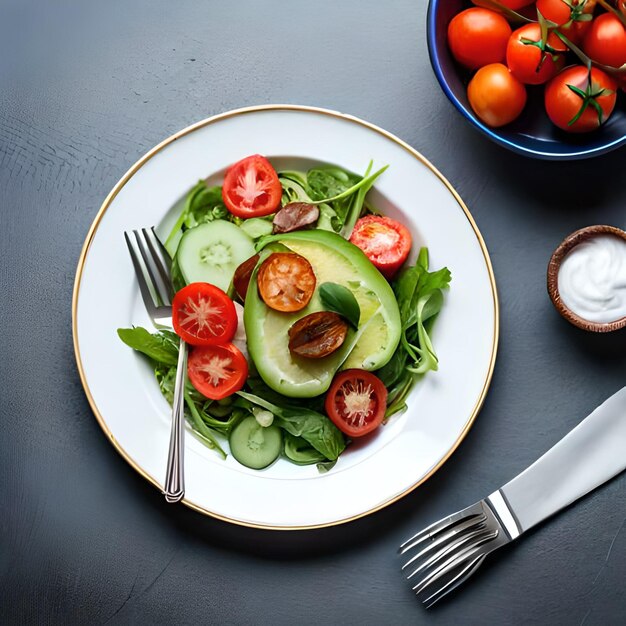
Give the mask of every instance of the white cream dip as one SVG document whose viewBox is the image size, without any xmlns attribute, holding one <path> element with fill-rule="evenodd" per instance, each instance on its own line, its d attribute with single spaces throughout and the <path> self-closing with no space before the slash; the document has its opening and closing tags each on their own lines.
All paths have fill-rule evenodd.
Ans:
<svg viewBox="0 0 626 626">
<path fill-rule="evenodd" d="M 611 234 L 594 236 L 572 248 L 562 261 L 558 274 L 558 289 L 562 302 L 572 311 L 580 317 L 590 322 L 603 323 L 612 322 L 626 316 L 626 240 Z"/>
</svg>

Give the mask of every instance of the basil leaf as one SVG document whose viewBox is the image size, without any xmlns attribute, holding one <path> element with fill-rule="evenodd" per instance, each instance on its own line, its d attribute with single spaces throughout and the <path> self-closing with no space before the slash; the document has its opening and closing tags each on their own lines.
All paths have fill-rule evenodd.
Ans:
<svg viewBox="0 0 626 626">
<path fill-rule="evenodd" d="M 346 287 L 336 283 L 327 282 L 320 285 L 319 290 L 319 295 L 325 309 L 339 314 L 346 318 L 349 323 L 357 330 L 360 318 L 360 308 L 358 302 L 352 292 Z"/>
<path fill-rule="evenodd" d="M 172 331 L 162 331 L 152 334 L 142 327 L 135 327 L 131 328 L 119 328 L 117 331 L 118 335 L 123 342 L 130 347 L 144 354 L 158 363 L 176 366 L 178 359 L 178 343 L 177 336 Z"/>
</svg>

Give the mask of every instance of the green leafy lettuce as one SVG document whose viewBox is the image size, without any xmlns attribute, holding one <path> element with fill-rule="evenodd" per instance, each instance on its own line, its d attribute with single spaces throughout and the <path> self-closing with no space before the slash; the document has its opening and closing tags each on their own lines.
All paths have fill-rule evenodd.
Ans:
<svg viewBox="0 0 626 626">
<path fill-rule="evenodd" d="M 414 265 L 404 269 L 396 280 L 392 282 L 392 287 L 397 300 L 400 312 L 402 327 L 401 341 L 389 363 L 379 370 L 377 374 L 388 389 L 388 400 L 387 417 L 406 408 L 406 398 L 417 377 L 429 371 L 438 369 L 438 360 L 430 336 L 433 324 L 443 304 L 444 298 L 443 293 L 449 286 L 451 275 L 447 267 L 433 272 L 429 271 L 428 249 L 422 248 Z"/>
</svg>

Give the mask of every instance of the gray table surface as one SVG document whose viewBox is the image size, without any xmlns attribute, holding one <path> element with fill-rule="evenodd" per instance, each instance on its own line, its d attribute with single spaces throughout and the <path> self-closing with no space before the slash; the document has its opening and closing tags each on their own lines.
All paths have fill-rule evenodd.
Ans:
<svg viewBox="0 0 626 626">
<path fill-rule="evenodd" d="M 440 92 L 429 65 L 425 40 L 425 1 L 179 1 L 40 2 L 4 0 L 0 10 L 0 290 L 1 347 L 0 514 L 0 623 L 405 624 L 619 624 L 626 614 L 626 476 L 620 476 L 497 556 L 452 600 L 426 613 L 400 575 L 396 545 L 422 526 L 483 497 L 526 467 L 626 380 L 626 333 L 592 337 L 570 326 L 554 312 L 545 289 L 545 269 L 552 250 L 570 231 L 597 222 L 626 227 L 625 149 L 592 161 L 563 164 L 528 160 L 498 148 L 469 128 Z M 129 166 L 157 142 L 190 123 L 229 109 L 263 103 L 309 103 L 355 114 L 394 132 L 426 155 L 453 183 L 472 211 L 489 247 L 501 296 L 501 339 L 493 383 L 483 410 L 465 441 L 440 471 L 422 487 L 389 508 L 349 525 L 309 532 L 285 533 L 244 529 L 207 518 L 183 507 L 171 507 L 113 451 L 93 417 L 78 379 L 71 341 L 70 300 L 77 260 L 86 232 L 104 197 Z"/>
</svg>

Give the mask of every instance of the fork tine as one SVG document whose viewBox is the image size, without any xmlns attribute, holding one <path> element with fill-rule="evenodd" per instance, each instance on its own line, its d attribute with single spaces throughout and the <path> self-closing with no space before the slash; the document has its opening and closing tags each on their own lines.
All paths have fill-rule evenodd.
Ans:
<svg viewBox="0 0 626 626">
<path fill-rule="evenodd" d="M 429 573 L 419 582 L 413 588 L 416 594 L 420 594 L 432 584 L 458 567 L 478 553 L 484 543 L 490 541 L 495 537 L 487 537 L 473 543 L 442 563 Z"/>
<path fill-rule="evenodd" d="M 136 238 L 130 238 L 129 233 L 125 231 L 124 236 L 128 247 L 143 301 L 147 311 L 152 316 L 157 306 L 157 305 L 151 292 L 145 277 L 143 266 L 140 259 L 140 253 L 136 243 Z"/>
<path fill-rule="evenodd" d="M 467 559 L 472 557 L 479 552 L 479 546 L 472 545 L 464 549 L 457 555 L 441 564 L 435 569 L 424 577 L 421 581 L 416 584 L 413 589 L 417 595 L 421 594 L 438 580 L 457 568 L 458 566 L 463 564 Z"/>
<path fill-rule="evenodd" d="M 160 276 L 148 245 L 143 236 L 143 232 L 135 230 L 133 233 L 136 239 L 138 247 L 146 267 L 149 277 L 159 299 L 161 304 L 168 305 L 170 302 L 169 289 Z"/>
<path fill-rule="evenodd" d="M 455 576 L 447 583 L 430 596 L 422 601 L 426 609 L 431 607 L 437 602 L 459 586 L 475 572 L 485 559 L 486 555 L 482 554 L 471 561 Z"/>
<path fill-rule="evenodd" d="M 470 525 L 486 519 L 484 513 L 475 513 L 465 514 L 465 511 L 461 511 L 453 515 L 442 519 L 429 526 L 406 541 L 400 546 L 399 553 L 403 554 L 413 548 L 427 539 L 431 539 L 442 532 L 456 527 L 460 524 L 466 524 L 466 520 L 472 520 Z"/>
<path fill-rule="evenodd" d="M 487 518 L 484 516 L 471 516 L 465 519 L 462 519 L 455 523 L 440 529 L 437 533 L 429 535 L 431 541 L 427 546 L 417 553 L 402 566 L 403 570 L 416 560 L 419 559 L 431 551 L 436 551 L 442 544 L 446 544 L 457 535 L 462 534 L 476 526 L 480 527 Z M 425 540 L 420 537 L 419 540 L 406 547 L 403 552 L 407 552 L 411 548 Z"/>
<path fill-rule="evenodd" d="M 161 278 L 168 289 L 168 294 L 170 302 L 173 291 L 170 272 L 170 263 L 162 245 L 155 233 L 154 227 L 147 229 L 142 229 L 142 233 L 149 247 L 153 260 Z"/>
<path fill-rule="evenodd" d="M 491 530 L 487 529 L 483 526 L 471 532 L 466 533 L 444 546 L 421 563 L 411 574 L 407 576 L 408 580 L 418 573 L 426 570 L 432 567 L 445 558 L 452 558 L 453 553 L 470 543 L 475 541 L 475 545 L 480 545 L 483 539 L 495 539 L 498 534 L 497 530 Z"/>
</svg>

